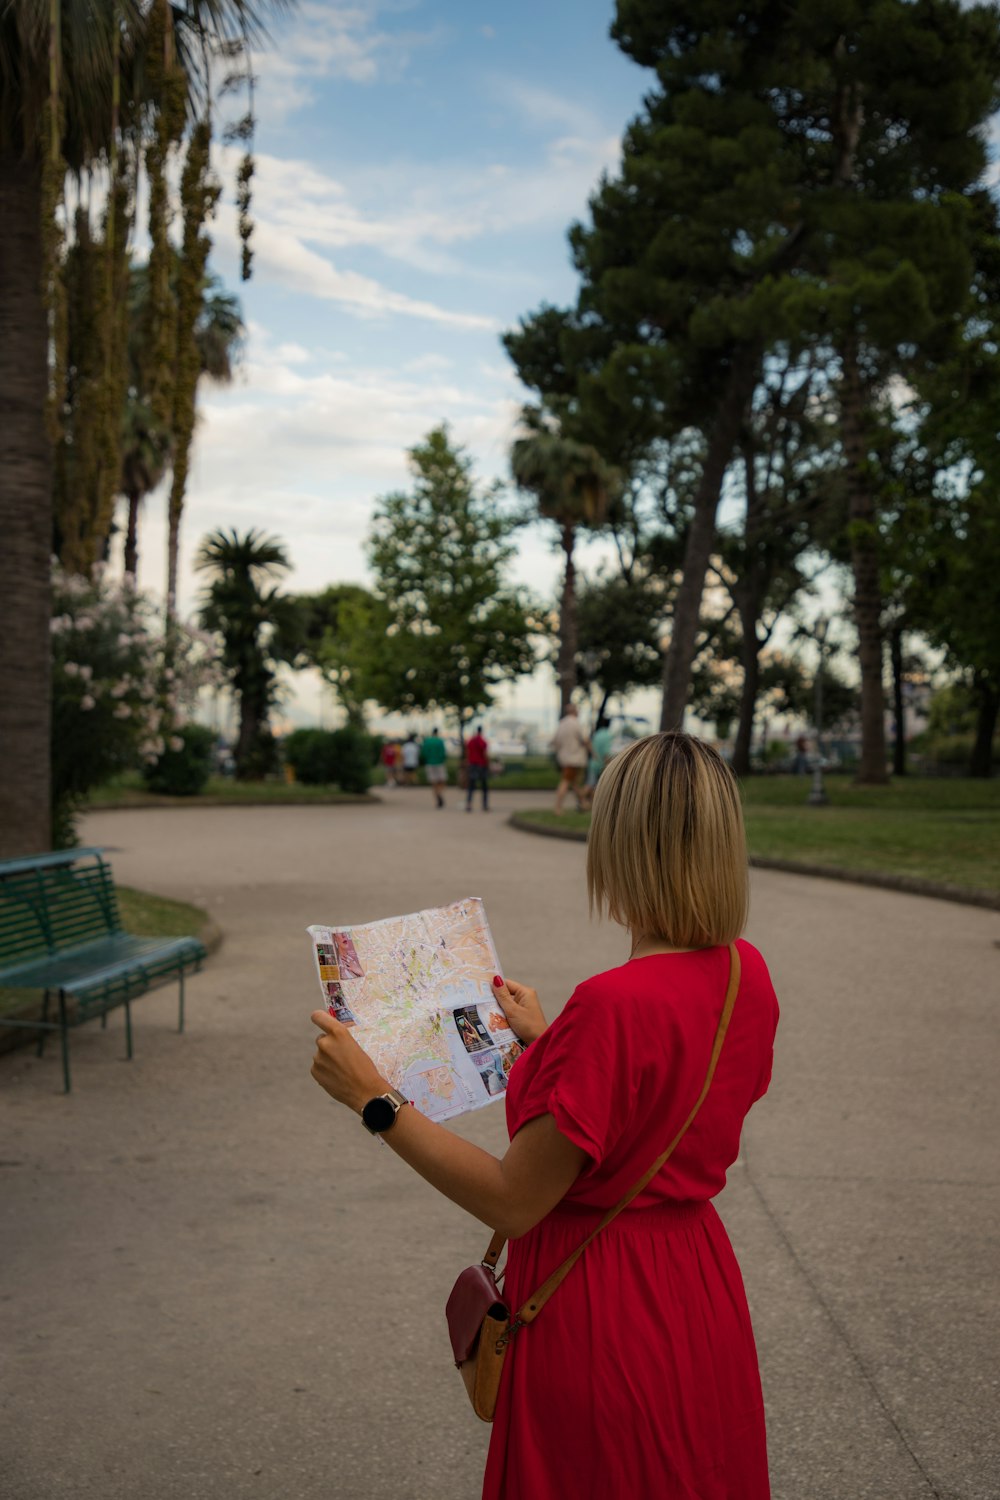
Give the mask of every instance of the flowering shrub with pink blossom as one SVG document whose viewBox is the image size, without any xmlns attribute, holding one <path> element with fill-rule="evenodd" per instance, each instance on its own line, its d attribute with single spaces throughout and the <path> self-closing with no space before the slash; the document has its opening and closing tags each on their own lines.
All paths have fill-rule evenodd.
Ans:
<svg viewBox="0 0 1000 1500">
<path fill-rule="evenodd" d="M 74 810 L 85 794 L 120 771 L 156 761 L 169 748 L 180 748 L 178 727 L 193 711 L 201 689 L 224 681 L 214 636 L 181 624 L 172 626 L 168 664 L 160 617 L 149 600 L 136 591 L 130 579 L 111 581 L 100 564 L 89 577 L 69 574 L 53 565 L 52 636 L 53 696 L 52 747 L 53 825 L 57 843 L 72 842 Z"/>
</svg>

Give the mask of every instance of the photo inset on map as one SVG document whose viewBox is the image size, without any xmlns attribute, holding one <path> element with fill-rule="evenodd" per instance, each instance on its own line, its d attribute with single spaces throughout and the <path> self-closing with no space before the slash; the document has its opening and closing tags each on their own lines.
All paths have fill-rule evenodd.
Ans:
<svg viewBox="0 0 1000 1500">
<path fill-rule="evenodd" d="M 453 1014 L 458 1033 L 466 1050 L 470 1053 L 479 1052 L 492 1046 L 492 1039 L 479 1014 L 477 1007 L 467 1006 L 456 1010 Z"/>
<path fill-rule="evenodd" d="M 332 939 L 341 971 L 345 975 L 359 978 L 364 977 L 364 971 L 359 960 L 353 940 L 346 932 L 333 932 Z"/>
<path fill-rule="evenodd" d="M 345 1001 L 341 984 L 334 982 L 326 982 L 324 988 L 328 1002 L 327 1006 L 329 1013 L 344 1024 L 352 1026 L 357 1024 L 357 1019 Z"/>
<path fill-rule="evenodd" d="M 319 943 L 316 950 L 320 971 L 320 977 L 323 982 L 340 980 L 340 970 L 335 949 L 331 944 Z"/>
<path fill-rule="evenodd" d="M 494 1096 L 503 1093 L 507 1086 L 507 1076 L 504 1070 L 500 1056 L 494 1049 L 490 1051 L 476 1055 L 472 1059 L 479 1073 L 488 1094 Z"/>
<path fill-rule="evenodd" d="M 508 1075 L 514 1063 L 524 1050 L 523 1043 L 517 1041 L 500 1047 L 500 1058 L 504 1073 Z"/>
</svg>

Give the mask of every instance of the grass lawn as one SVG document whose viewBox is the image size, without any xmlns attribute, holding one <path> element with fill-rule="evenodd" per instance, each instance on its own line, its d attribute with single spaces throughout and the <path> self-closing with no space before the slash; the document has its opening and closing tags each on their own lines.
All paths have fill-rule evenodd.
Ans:
<svg viewBox="0 0 1000 1500">
<path fill-rule="evenodd" d="M 491 790 L 555 790 L 559 780 L 559 774 L 552 757 L 543 756 L 512 757 L 505 762 L 503 771 L 490 777 Z M 457 785 L 458 760 L 450 757 L 447 762 L 449 785 Z M 385 784 L 384 767 L 378 766 L 373 777 L 373 786 L 377 787 Z M 418 783 L 424 785 L 422 770 L 418 775 Z"/>
<path fill-rule="evenodd" d="M 277 780 L 242 782 L 226 777 L 210 777 L 203 793 L 197 796 L 165 798 L 148 792 L 139 773 L 126 773 L 91 792 L 86 807 L 170 805 L 180 807 L 214 804 L 218 803 L 247 804 L 278 802 L 282 804 L 325 803 L 340 801 L 357 801 L 356 795 L 351 796 L 334 787 L 305 785 Z"/>
<path fill-rule="evenodd" d="M 743 786 L 749 848 L 754 856 L 923 879 L 981 891 L 1000 891 L 1000 780 L 981 782 L 952 779 L 902 779 L 882 788 L 855 787 L 847 778 L 827 777 L 828 808 L 806 806 L 811 777 L 752 777 Z M 584 830 L 589 826 L 589 814 L 568 813 L 559 818 L 549 811 L 521 813 L 526 821 L 550 827 Z"/>
<path fill-rule="evenodd" d="M 119 910 L 124 930 L 136 935 L 166 938 L 188 936 L 197 936 L 209 919 L 206 912 L 195 906 L 167 899 L 125 886 L 118 886 Z M 27 989 L 0 989 L 0 1013 L 17 1010 L 34 1002 L 41 1004 L 41 992 Z"/>
</svg>

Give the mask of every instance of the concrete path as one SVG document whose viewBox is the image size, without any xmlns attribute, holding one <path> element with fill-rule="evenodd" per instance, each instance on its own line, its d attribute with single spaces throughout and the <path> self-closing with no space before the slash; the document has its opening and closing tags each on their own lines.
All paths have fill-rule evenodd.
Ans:
<svg viewBox="0 0 1000 1500">
<path fill-rule="evenodd" d="M 57 1049 L 40 1062 L 24 1051 L 0 1059 L 1 1279 L 0 1497 L 17 1500 L 476 1500 L 488 1432 L 471 1414 L 450 1361 L 442 1307 L 455 1274 L 485 1248 L 486 1232 L 428 1189 L 310 1081 L 314 977 L 304 927 L 309 921 L 362 921 L 476 893 L 484 895 L 500 953 L 513 976 L 535 983 L 554 1013 L 578 980 L 625 957 L 621 934 L 586 922 L 582 845 L 527 837 L 506 827 L 506 811 L 548 797 L 497 796 L 492 814 L 436 813 L 426 791 L 407 791 L 376 807 L 113 811 L 88 818 L 84 839 L 109 846 L 118 880 L 204 905 L 225 929 L 226 945 L 189 989 L 189 1031 L 176 1035 L 173 990 L 145 997 L 136 1008 L 136 1058 L 125 1063 L 121 1015 L 73 1034 L 74 1093 L 62 1098 Z M 749 936 L 767 956 L 784 1010 L 773 1090 L 747 1123 L 744 1153 L 720 1202 L 744 1269 L 762 1356 L 775 1500 L 989 1500 L 1000 1498 L 997 1270 L 1000 956 L 996 915 L 918 898 L 758 871 Z M 500 1106 L 459 1123 L 460 1132 L 499 1152 L 506 1141 Z"/>
</svg>

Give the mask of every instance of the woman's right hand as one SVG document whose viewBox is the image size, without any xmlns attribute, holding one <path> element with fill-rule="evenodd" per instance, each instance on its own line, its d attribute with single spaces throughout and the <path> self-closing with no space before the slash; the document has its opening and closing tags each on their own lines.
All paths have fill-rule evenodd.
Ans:
<svg viewBox="0 0 1000 1500">
<path fill-rule="evenodd" d="M 505 1015 L 511 1028 L 521 1041 L 527 1044 L 533 1041 L 547 1029 L 547 1022 L 539 1002 L 537 991 L 510 979 L 505 980 L 496 975 L 493 982 L 495 996 Z"/>
</svg>

